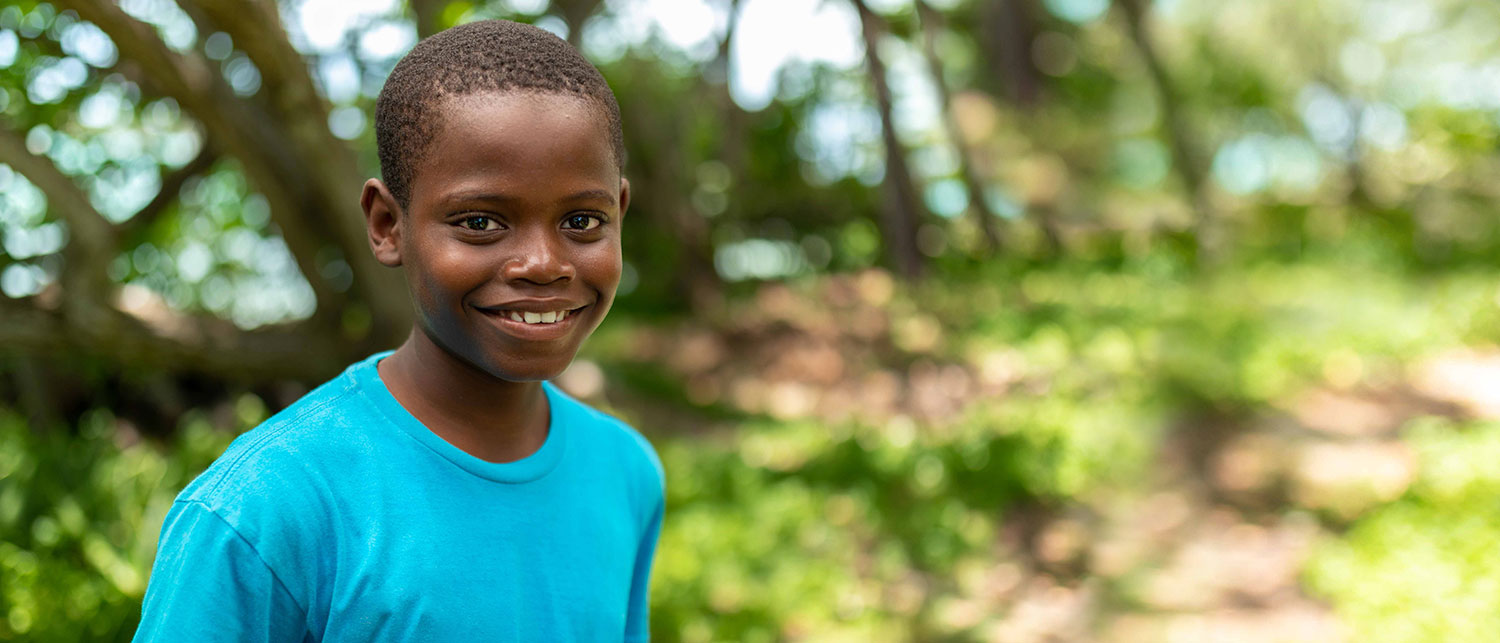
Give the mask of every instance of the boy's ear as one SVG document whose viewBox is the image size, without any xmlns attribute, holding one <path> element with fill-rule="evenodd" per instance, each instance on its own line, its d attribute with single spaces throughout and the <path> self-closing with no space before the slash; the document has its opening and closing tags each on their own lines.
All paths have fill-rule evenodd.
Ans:
<svg viewBox="0 0 1500 643">
<path fill-rule="evenodd" d="M 630 185 L 628 179 L 621 177 L 621 183 L 619 199 L 620 208 L 619 211 L 620 217 L 623 218 L 628 208 L 630 200 Z"/>
<path fill-rule="evenodd" d="M 385 184 L 378 179 L 371 178 L 363 186 L 360 203 L 365 215 L 370 246 L 377 261 L 387 266 L 394 267 L 402 265 L 401 252 L 400 223 L 403 213 Z"/>
</svg>

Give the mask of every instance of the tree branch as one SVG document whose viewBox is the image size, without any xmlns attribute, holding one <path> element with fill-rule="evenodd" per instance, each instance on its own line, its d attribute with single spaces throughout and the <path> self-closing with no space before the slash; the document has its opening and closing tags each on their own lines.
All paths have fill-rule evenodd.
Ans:
<svg viewBox="0 0 1500 643">
<path fill-rule="evenodd" d="M 123 239 L 128 239 L 152 224 L 168 206 L 178 200 L 182 188 L 189 178 L 208 172 L 220 156 L 206 143 L 197 156 L 187 164 L 164 177 L 160 189 L 155 197 L 128 219 L 115 225 L 117 236 Z"/>
<path fill-rule="evenodd" d="M 273 131 L 282 139 L 278 142 L 290 152 L 284 166 L 296 170 L 293 179 L 310 187 L 300 213 L 328 232 L 324 237 L 336 244 L 356 276 L 354 285 L 362 299 L 369 304 L 377 320 L 403 334 L 409 322 L 410 310 L 403 288 L 393 273 L 375 261 L 368 247 L 368 237 L 356 194 L 366 178 L 349 144 L 333 136 L 326 124 L 331 107 L 318 91 L 305 58 L 290 44 L 275 2 L 267 0 L 200 0 L 192 3 L 207 19 L 230 35 L 260 71 L 267 110 L 265 117 L 277 124 Z"/>
<path fill-rule="evenodd" d="M 62 172 L 46 157 L 33 154 L 28 150 L 21 135 L 13 131 L 8 123 L 0 123 L 0 161 L 9 165 L 39 188 L 47 198 L 48 210 L 68 226 L 70 241 L 63 253 L 67 264 L 64 276 L 70 291 L 101 301 L 108 287 L 104 268 L 117 252 L 117 243 L 113 225 L 95 209 L 86 193 L 68 176 Z"/>
<path fill-rule="evenodd" d="M 272 215 L 299 266 L 315 293 L 320 309 L 341 299 L 326 280 L 320 277 L 315 257 L 324 244 L 313 231 L 317 228 L 300 220 L 303 186 L 296 178 L 295 157 L 278 144 L 274 126 L 236 97 L 208 60 L 200 56 L 179 53 L 167 47 L 151 26 L 126 14 L 109 0 L 67 0 L 63 4 L 103 30 L 119 49 L 121 60 L 135 60 L 144 79 L 161 94 L 172 98 L 203 125 L 208 136 L 226 153 L 240 159 L 248 178 L 266 197 L 271 207 Z M 282 177 L 285 172 L 292 172 L 294 177 Z"/>
<path fill-rule="evenodd" d="M 245 332 L 218 318 L 187 316 L 165 309 L 154 311 L 154 325 L 121 312 L 111 304 L 112 286 L 103 267 L 118 254 L 117 231 L 91 204 L 86 194 L 47 158 L 31 154 L 18 134 L 0 126 L 0 159 L 40 188 L 48 199 L 49 211 L 68 224 L 72 239 L 64 250 L 66 264 L 61 278 L 64 297 L 49 297 L 61 306 L 43 307 L 45 296 L 18 301 L 0 296 L 0 346 L 38 354 L 55 355 L 71 347 L 118 361 L 121 366 L 151 365 L 155 368 L 198 371 L 233 379 L 319 378 L 327 375 L 351 357 L 335 353 L 340 341 L 315 340 L 307 328 Z"/>
<path fill-rule="evenodd" d="M 353 286 L 375 315 L 372 343 L 398 343 L 410 329 L 411 311 L 399 275 L 385 268 L 371 256 L 356 196 L 364 179 L 346 145 L 327 132 L 327 108 L 309 112 L 299 107 L 306 103 L 294 102 L 293 112 L 276 115 L 236 95 L 203 55 L 173 52 L 146 23 L 125 14 L 110 0 L 65 0 L 65 4 L 106 32 L 114 41 L 122 57 L 137 61 L 148 83 L 197 118 L 216 147 L 241 162 L 246 175 L 269 202 L 272 217 L 318 300 L 318 318 L 335 322 L 348 299 L 321 272 L 318 258 L 330 244 L 338 248 L 356 275 Z M 276 21 L 274 31 L 265 25 L 267 2 L 260 9 L 247 13 L 217 14 L 217 25 L 228 20 L 236 43 L 265 55 L 294 53 Z M 258 64 L 266 91 L 275 95 L 280 84 L 306 82 L 302 94 L 318 103 L 305 67 L 282 60 Z M 275 33 L 283 45 L 259 45 L 254 33 Z M 262 23 L 251 28 L 239 23 L 257 20 Z M 195 6 L 192 13 L 212 13 Z"/>
<path fill-rule="evenodd" d="M 121 368 L 197 373 L 232 381 L 259 382 L 292 379 L 315 381 L 329 377 L 353 357 L 339 353 L 343 343 L 316 336 L 306 323 L 245 332 L 224 321 L 179 316 L 168 323 L 149 324 L 112 308 L 87 323 L 60 311 L 48 310 L 36 305 L 35 298 L 17 300 L 0 297 L 0 317 L 7 321 L 0 325 L 0 349 L 27 354 L 56 356 L 72 350 L 99 357 Z"/>
</svg>

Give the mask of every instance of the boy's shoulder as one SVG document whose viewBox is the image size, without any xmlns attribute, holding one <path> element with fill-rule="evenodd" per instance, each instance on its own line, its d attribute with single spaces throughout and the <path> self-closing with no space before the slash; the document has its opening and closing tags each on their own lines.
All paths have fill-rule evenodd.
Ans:
<svg viewBox="0 0 1500 643">
<path fill-rule="evenodd" d="M 177 500 L 200 502 L 213 509 L 248 495 L 271 497 L 292 490 L 304 493 L 322 477 L 320 463 L 347 462 L 362 450 L 360 432 L 348 430 L 368 423 L 372 412 L 351 372 L 361 364 L 357 363 L 338 376 L 317 387 L 289 406 L 240 436 L 201 474 L 181 492 Z"/>
</svg>

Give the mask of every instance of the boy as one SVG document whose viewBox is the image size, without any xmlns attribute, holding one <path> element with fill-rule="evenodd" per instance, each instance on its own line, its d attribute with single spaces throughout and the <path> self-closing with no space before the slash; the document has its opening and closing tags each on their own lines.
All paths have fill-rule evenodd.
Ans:
<svg viewBox="0 0 1500 643">
<path fill-rule="evenodd" d="M 456 27 L 421 42 L 394 69 L 377 102 L 376 126 L 383 180 L 368 180 L 361 197 L 373 253 L 385 265 L 402 266 L 417 309 L 417 328 L 398 350 L 369 357 L 240 438 L 178 497 L 165 522 L 136 641 L 469 641 L 646 640 L 647 582 L 663 511 L 663 476 L 654 451 L 640 435 L 542 382 L 561 373 L 609 309 L 621 274 L 620 225 L 629 202 L 617 103 L 598 72 L 563 41 L 539 28 L 488 20 Z"/>
</svg>

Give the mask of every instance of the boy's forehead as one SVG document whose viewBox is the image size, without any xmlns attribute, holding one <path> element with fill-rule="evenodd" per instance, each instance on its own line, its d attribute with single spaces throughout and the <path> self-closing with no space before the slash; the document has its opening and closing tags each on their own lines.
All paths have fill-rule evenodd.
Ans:
<svg viewBox="0 0 1500 643">
<path fill-rule="evenodd" d="M 529 90 L 494 90 L 463 94 L 437 96 L 427 111 L 429 137 L 424 141 L 425 149 L 411 150 L 419 159 L 419 166 L 430 161 L 438 154 L 445 138 L 481 136 L 494 137 L 501 123 L 516 125 L 513 121 L 529 116 L 566 114 L 574 131 L 588 131 L 602 149 L 613 156 L 608 121 L 603 109 L 586 98 L 572 94 Z"/>
<path fill-rule="evenodd" d="M 600 109 L 588 100 L 571 94 L 528 92 L 484 92 L 444 97 L 434 110 L 433 135 L 426 142 L 426 150 L 420 150 L 413 178 L 413 189 L 433 194 L 415 184 L 439 180 L 441 185 L 459 176 L 474 176 L 502 168 L 510 175 L 536 173 L 545 165 L 564 166 L 606 173 L 619 180 L 619 168 L 608 134 L 608 124 Z M 425 188 L 439 188 L 430 184 Z"/>
<path fill-rule="evenodd" d="M 601 110 L 584 98 L 567 94 L 527 92 L 484 92 L 446 98 L 438 112 L 433 143 L 446 144 L 482 142 L 494 145 L 522 139 L 548 147 L 563 145 L 565 140 L 575 144 L 582 142 L 607 155 L 612 155 L 607 123 Z M 544 131 L 556 137 L 551 139 L 539 137 Z"/>
</svg>

